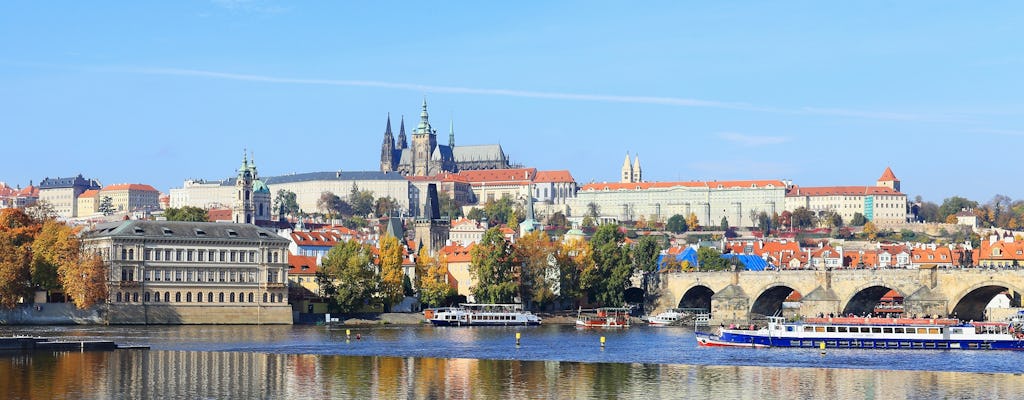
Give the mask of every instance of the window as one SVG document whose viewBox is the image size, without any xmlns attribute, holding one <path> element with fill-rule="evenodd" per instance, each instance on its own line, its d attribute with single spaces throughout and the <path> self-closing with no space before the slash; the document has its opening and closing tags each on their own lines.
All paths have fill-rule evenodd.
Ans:
<svg viewBox="0 0 1024 400">
<path fill-rule="evenodd" d="M 186 302 L 192 302 L 192 294 L 193 293 L 190 292 L 186 293 Z"/>
<path fill-rule="evenodd" d="M 248 302 L 252 303 L 254 300 L 254 295 L 253 293 L 249 293 L 248 296 Z"/>
<path fill-rule="evenodd" d="M 236 253 L 235 251 L 231 251 L 230 254 L 230 262 L 235 262 L 236 258 Z"/>
<path fill-rule="evenodd" d="M 197 261 L 202 262 L 204 261 L 204 258 L 205 252 L 201 250 L 200 249 L 197 253 Z"/>
<path fill-rule="evenodd" d="M 175 270 L 175 281 L 182 281 L 182 275 L 183 275 L 181 270 Z"/>
<path fill-rule="evenodd" d="M 196 297 L 196 301 L 201 303 L 202 301 L 203 303 L 203 296 L 202 292 L 198 292 Z"/>
<path fill-rule="evenodd" d="M 122 249 L 121 252 L 121 259 L 123 260 L 127 260 L 127 249 Z"/>
<path fill-rule="evenodd" d="M 218 302 L 224 303 L 224 294 L 225 293 L 221 292 L 218 297 Z"/>
<path fill-rule="evenodd" d="M 211 292 L 209 293 L 208 294 L 207 301 L 209 302 L 213 302 L 214 296 L 215 295 Z"/>
<path fill-rule="evenodd" d="M 170 297 L 170 293 L 169 292 L 165 292 L 163 301 L 165 302 L 169 302 Z"/>
<path fill-rule="evenodd" d="M 116 295 L 116 302 L 121 302 L 122 300 L 122 295 L 119 291 Z"/>
<path fill-rule="evenodd" d="M 230 300 L 230 302 L 234 303 L 235 301 L 235 292 L 234 294 L 233 292 L 229 294 Z"/>
<path fill-rule="evenodd" d="M 194 251 L 193 250 L 189 250 L 187 251 L 186 260 L 188 261 L 192 261 L 193 259 L 193 255 Z"/>
<path fill-rule="evenodd" d="M 149 292 L 145 292 L 147 293 L 144 293 L 144 302 L 150 302 L 151 300 L 151 295 Z"/>
<path fill-rule="evenodd" d="M 268 300 L 268 293 L 264 292 L 266 293 L 263 293 L 263 302 L 267 302 Z"/>
<path fill-rule="evenodd" d="M 134 251 L 133 249 L 129 249 L 128 252 L 128 260 L 134 260 Z"/>
<path fill-rule="evenodd" d="M 219 261 L 224 263 L 226 255 L 226 251 L 220 251 L 219 257 Z"/>
<path fill-rule="evenodd" d="M 144 252 L 144 259 L 145 261 L 149 261 L 151 259 L 151 255 L 152 251 L 148 249 L 147 248 Z"/>
<path fill-rule="evenodd" d="M 194 273 L 192 270 L 188 270 L 187 272 L 187 276 L 186 280 L 190 282 L 192 282 L 194 278 Z"/>
</svg>

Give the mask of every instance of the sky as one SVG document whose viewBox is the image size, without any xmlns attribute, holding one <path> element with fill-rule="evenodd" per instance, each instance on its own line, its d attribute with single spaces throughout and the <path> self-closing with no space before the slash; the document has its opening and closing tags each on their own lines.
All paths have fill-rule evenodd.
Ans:
<svg viewBox="0 0 1024 400">
<path fill-rule="evenodd" d="M 513 162 L 541 169 L 569 169 L 578 182 L 616 181 L 626 153 L 640 156 L 645 181 L 788 179 L 801 186 L 870 185 L 891 165 L 906 194 L 937 202 L 956 194 L 985 202 L 997 194 L 1024 198 L 1020 177 L 1024 133 L 1024 2 L 989 2 L 602 2 L 293 2 L 224 0 L 187 1 L 0 3 L 0 131 L 7 144 L 0 160 L 0 181 L 23 186 L 50 177 L 82 175 L 104 183 L 148 183 L 165 192 L 191 178 L 220 179 L 233 176 L 245 148 L 253 153 L 262 176 L 299 172 L 377 170 L 387 114 L 396 125 L 404 114 L 409 130 L 416 126 L 424 96 L 442 144 L 453 121 L 457 145 L 500 143 Z"/>
</svg>

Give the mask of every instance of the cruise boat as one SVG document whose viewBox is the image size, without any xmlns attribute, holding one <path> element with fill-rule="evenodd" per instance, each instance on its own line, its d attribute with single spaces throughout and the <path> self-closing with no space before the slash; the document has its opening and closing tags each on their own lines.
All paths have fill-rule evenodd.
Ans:
<svg viewBox="0 0 1024 400">
<path fill-rule="evenodd" d="M 524 310 L 521 304 L 460 304 L 459 307 L 438 308 L 425 311 L 426 318 L 435 326 L 502 326 L 525 325 L 541 325 L 541 319 L 536 315 Z"/>
<path fill-rule="evenodd" d="M 591 328 L 624 328 L 630 326 L 630 319 L 629 308 L 621 307 L 606 307 L 592 310 L 587 310 L 579 309 L 576 324 L 577 327 Z"/>
<path fill-rule="evenodd" d="M 720 328 L 718 334 L 697 333 L 698 345 L 706 347 L 752 347 L 756 348 L 773 347 L 887 349 L 1024 350 L 1024 336 L 1021 332 L 1022 325 L 1004 322 L 976 322 L 966 323 L 953 319 L 897 318 L 811 318 L 796 322 L 787 322 L 782 317 L 770 317 L 766 327 L 748 329 Z"/>
</svg>

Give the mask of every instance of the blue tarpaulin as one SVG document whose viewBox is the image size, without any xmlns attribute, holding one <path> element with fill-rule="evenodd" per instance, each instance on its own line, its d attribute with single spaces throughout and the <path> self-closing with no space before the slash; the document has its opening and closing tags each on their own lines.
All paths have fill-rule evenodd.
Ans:
<svg viewBox="0 0 1024 400">
<path fill-rule="evenodd" d="M 760 257 L 755 255 L 735 254 L 724 254 L 721 258 L 730 259 L 738 259 L 745 265 L 747 270 L 756 271 L 762 271 L 772 266 Z M 692 266 L 698 266 L 697 252 L 693 247 L 688 247 L 680 253 L 674 256 L 675 261 L 680 263 L 685 260 Z M 659 270 L 663 267 L 667 257 L 674 257 L 670 255 L 660 255 L 658 261 Z"/>
</svg>

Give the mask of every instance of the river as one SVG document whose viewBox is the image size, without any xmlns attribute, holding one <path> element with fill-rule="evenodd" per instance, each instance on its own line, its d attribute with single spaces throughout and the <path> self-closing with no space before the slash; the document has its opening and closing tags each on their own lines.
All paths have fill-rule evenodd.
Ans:
<svg viewBox="0 0 1024 400">
<path fill-rule="evenodd" d="M 619 331 L 579 330 L 572 326 L 443 328 L 387 325 L 349 329 L 309 326 L 106 326 L 0 327 L 0 336 L 27 335 L 64 338 L 113 340 L 121 344 L 150 345 L 152 350 L 120 350 L 116 352 L 0 354 L 0 388 L 14 398 L 124 398 L 157 397 L 223 398 L 227 397 L 362 398 L 691 398 L 698 396 L 717 398 L 1017 398 L 1024 389 L 1024 357 L 1016 352 L 857 350 L 830 350 L 825 354 L 809 349 L 729 349 L 697 347 L 690 329 L 637 327 Z M 515 345 L 515 333 L 521 333 L 520 346 Z M 600 347 L 600 336 L 606 337 L 606 346 Z"/>
</svg>

